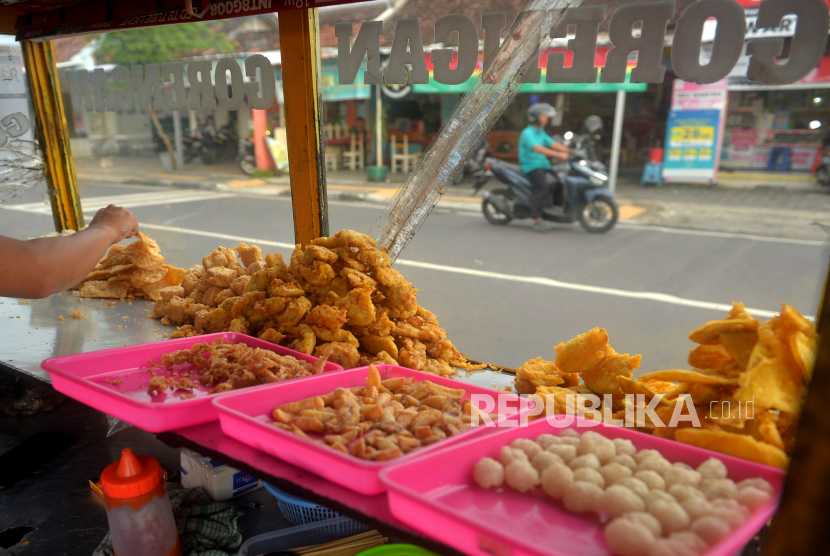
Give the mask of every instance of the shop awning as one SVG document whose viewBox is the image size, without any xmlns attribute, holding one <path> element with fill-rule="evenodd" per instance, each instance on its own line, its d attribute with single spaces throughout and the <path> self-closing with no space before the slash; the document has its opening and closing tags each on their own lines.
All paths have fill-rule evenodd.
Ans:
<svg viewBox="0 0 830 556">
<path fill-rule="evenodd" d="M 520 93 L 614 93 L 621 90 L 628 92 L 645 92 L 647 85 L 643 83 L 630 83 L 630 75 L 634 65 L 629 65 L 624 83 L 600 83 L 598 78 L 596 83 L 546 83 L 546 75 L 547 55 L 551 53 L 564 53 L 566 67 L 571 64 L 573 52 L 565 49 L 551 49 L 540 55 L 540 65 L 542 72 L 540 83 L 526 83 L 521 86 Z M 448 85 L 436 82 L 433 78 L 433 66 L 430 53 L 426 53 L 425 57 L 430 79 L 429 84 L 413 84 L 412 91 L 417 94 L 425 94 L 466 93 L 482 71 L 483 63 L 481 52 L 475 70 L 470 78 L 464 83 L 457 85 Z M 610 48 L 597 48 L 595 66 L 600 67 L 604 66 L 605 57 Z M 453 55 L 453 64 L 457 56 Z"/>
</svg>

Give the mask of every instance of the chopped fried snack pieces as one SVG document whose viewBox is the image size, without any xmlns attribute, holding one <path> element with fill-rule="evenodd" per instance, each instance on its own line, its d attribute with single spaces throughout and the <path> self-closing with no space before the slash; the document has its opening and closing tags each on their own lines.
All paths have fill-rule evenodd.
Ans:
<svg viewBox="0 0 830 556">
<path fill-rule="evenodd" d="M 455 375 L 456 367 L 469 368 L 464 355 L 455 348 L 433 314 L 417 304 L 415 288 L 393 269 L 388 255 L 377 247 L 371 237 L 344 229 L 331 237 L 317 238 L 307 245 L 297 245 L 287 265 L 279 254 L 263 255 L 259 247 L 239 244 L 234 251 L 221 247 L 205 257 L 200 265 L 193 265 L 182 278 L 180 288 L 162 290 L 152 315 L 181 327 L 170 337 L 180 337 L 231 330 L 256 336 L 310 354 L 319 354 L 332 344 L 343 348 L 332 354 L 332 361 L 348 368 L 374 363 L 395 364 L 440 375 Z"/>
<path fill-rule="evenodd" d="M 588 431 L 580 436 L 574 429 L 563 429 L 558 436 L 542 434 L 535 441 L 519 437 L 500 449 L 501 463 L 492 457 L 482 457 L 472 469 L 472 478 L 479 487 L 501 493 L 503 484 L 517 492 L 535 495 L 532 503 L 537 503 L 536 486 L 567 510 L 576 513 L 603 512 L 608 518 L 604 528 L 606 541 L 613 554 L 619 556 L 689 555 L 704 553 L 748 519 L 752 513 L 768 503 L 776 494 L 775 488 L 763 478 L 750 478 L 736 484 L 728 478 L 725 463 L 712 457 L 694 469 L 685 463 L 668 461 L 656 450 L 637 450 L 630 441 L 620 439 L 610 440 L 598 432 Z M 626 476 L 628 469 L 611 460 L 598 469 L 555 462 L 540 471 L 528 462 L 524 452 L 533 444 L 543 443 L 549 451 L 569 439 L 577 439 L 581 453 L 602 453 L 606 456 L 619 452 L 613 459 L 623 456 L 650 468 L 637 473 L 650 473 L 649 482 L 671 485 L 668 491 L 656 486 L 648 486 L 639 479 Z M 604 477 L 616 477 L 610 482 Z"/>
<path fill-rule="evenodd" d="M 166 288 L 179 286 L 185 274 L 185 270 L 164 264 L 164 259 L 156 242 L 142 233 L 136 232 L 136 241 L 127 246 L 113 245 L 107 254 L 92 271 L 77 287 L 80 291 L 78 296 L 84 298 L 115 298 L 119 299 L 139 297 L 146 297 L 154 301 L 163 299 L 162 291 Z"/>
<path fill-rule="evenodd" d="M 192 348 L 177 351 L 163 355 L 160 363 L 156 367 L 164 367 L 178 376 L 175 366 L 188 364 L 196 368 L 191 371 L 182 371 L 179 379 L 157 375 L 151 368 L 150 373 L 153 377 L 149 383 L 148 392 L 156 394 L 169 388 L 177 390 L 188 390 L 193 388 L 196 382 L 212 388 L 210 394 L 256 385 L 282 381 L 321 373 L 331 350 L 324 353 L 316 363 L 312 364 L 287 355 L 281 355 L 268 350 L 251 347 L 241 343 L 237 344 L 217 338 L 212 343 L 196 343 Z"/>
<path fill-rule="evenodd" d="M 465 390 L 453 389 L 428 381 L 416 382 L 411 378 L 398 377 L 382 380 L 375 366 L 370 364 L 365 386 L 338 389 L 324 396 L 317 396 L 281 405 L 273 411 L 274 425 L 302 437 L 310 438 L 308 434 L 322 435 L 323 442 L 333 449 L 361 459 L 379 461 L 394 459 L 414 450 L 469 430 L 472 422 L 472 406 L 464 400 Z M 493 485 L 504 480 L 517 480 L 523 475 L 505 471 L 497 461 L 483 463 L 478 476 L 482 483 Z M 536 472 L 522 451 L 518 449 L 531 471 Z"/>
</svg>

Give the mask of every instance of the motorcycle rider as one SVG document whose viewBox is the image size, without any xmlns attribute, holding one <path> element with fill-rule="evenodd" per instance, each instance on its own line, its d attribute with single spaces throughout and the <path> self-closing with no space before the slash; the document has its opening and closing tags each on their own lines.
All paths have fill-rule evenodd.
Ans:
<svg viewBox="0 0 830 556">
<path fill-rule="evenodd" d="M 542 217 L 545 202 L 549 192 L 548 182 L 552 167 L 549 158 L 554 158 L 564 161 L 568 160 L 570 149 L 561 144 L 555 142 L 545 131 L 546 126 L 556 114 L 556 110 L 548 103 L 538 103 L 531 106 L 527 112 L 529 125 L 522 131 L 519 142 L 519 160 L 522 170 L 527 176 L 532 185 L 532 197 L 531 216 L 535 221 L 533 227 L 534 231 L 549 231 L 553 225 L 544 221 Z M 567 195 L 567 191 L 563 191 L 563 195 Z"/>
</svg>

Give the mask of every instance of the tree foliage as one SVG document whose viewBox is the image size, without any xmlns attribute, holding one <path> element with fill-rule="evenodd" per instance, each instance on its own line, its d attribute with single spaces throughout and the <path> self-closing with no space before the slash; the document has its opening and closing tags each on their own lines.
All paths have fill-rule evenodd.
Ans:
<svg viewBox="0 0 830 556">
<path fill-rule="evenodd" d="M 142 65 L 177 61 L 182 58 L 215 54 L 232 53 L 238 44 L 207 22 L 192 22 L 181 24 L 156 26 L 115 32 L 104 34 L 96 51 L 97 62 L 128 66 L 138 64 Z"/>
</svg>

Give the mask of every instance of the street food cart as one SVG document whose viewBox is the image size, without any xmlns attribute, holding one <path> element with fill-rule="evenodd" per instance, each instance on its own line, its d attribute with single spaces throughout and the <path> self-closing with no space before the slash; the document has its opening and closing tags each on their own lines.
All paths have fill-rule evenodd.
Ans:
<svg viewBox="0 0 830 556">
<path fill-rule="evenodd" d="M 349 3 L 316 1 L 280 3 L 274 0 L 198 2 L 189 1 L 182 3 L 169 1 L 120 4 L 112 2 L 8 2 L 0 7 L 0 33 L 14 34 L 21 43 L 26 81 L 33 114 L 32 125 L 42 157 L 55 231 L 82 229 L 89 217 L 82 210 L 72 139 L 78 138 L 76 127 L 92 121 L 73 117 L 65 104 L 70 94 L 62 88 L 59 67 L 68 61 L 56 59 L 56 41 L 68 37 L 154 27 L 175 23 L 185 24 L 278 14 L 282 98 L 276 111 L 285 125 L 288 150 L 291 211 L 293 215 L 293 243 L 257 239 L 255 233 L 201 229 L 191 234 L 202 253 L 210 253 L 217 241 L 255 243 L 264 248 L 291 250 L 295 245 L 308 245 L 312 240 L 333 235 L 337 231 L 329 228 L 330 208 L 327 199 L 321 53 L 321 35 L 336 35 L 347 50 L 359 27 L 350 35 L 334 23 L 338 12 L 327 12 L 329 19 L 321 24 L 320 7 Z M 3 342 L 1 368 L 26 380 L 49 382 L 49 374 L 41 369 L 41 363 L 48 358 L 161 341 L 176 331 L 174 327 L 146 320 L 153 307 L 147 300 L 121 300 L 107 307 L 103 302 L 84 304 L 83 318 L 70 322 L 69 312 L 75 313 L 74 294 L 70 292 L 33 302 L 7 300 L 0 308 Z M 512 554 L 521 552 L 500 536 L 478 535 L 474 545 L 459 546 L 416 528 L 393 515 L 386 494 L 355 492 L 304 468 L 279 459 L 226 434 L 216 421 L 159 432 L 156 438 L 170 447 L 185 447 L 235 467 L 275 485 L 286 492 L 321 504 L 371 525 L 386 533 L 442 554 L 471 553 Z M 830 491 L 823 474 L 830 437 L 828 414 L 821 409 L 825 393 L 830 393 L 830 319 L 826 285 L 815 318 L 820 339 L 811 386 L 804 402 L 800 427 L 779 509 L 770 529 L 760 539 L 764 554 L 813 554 L 821 552 L 827 533 L 821 518 L 820 502 Z M 478 97 L 471 91 L 469 104 L 462 104 L 453 115 L 453 125 L 445 127 L 435 142 L 436 155 L 425 154 L 401 193 L 395 195 L 383 216 L 389 218 L 383 233 L 389 235 L 389 222 L 398 225 L 390 251 L 396 259 L 443 193 L 444 188 L 479 141 L 454 142 L 450 134 L 456 128 L 459 134 L 472 133 L 476 119 L 486 120 L 487 112 L 473 103 Z M 202 60 L 195 52 L 187 69 L 193 95 L 194 63 L 203 63 L 201 81 L 212 91 L 202 101 L 240 105 L 244 101 L 251 110 L 274 110 L 273 99 L 269 99 L 265 76 L 271 73 L 273 58 L 250 50 L 238 61 L 228 57 Z M 639 65 L 630 66 L 627 55 L 609 54 L 602 79 L 611 82 L 660 82 L 663 76 L 647 73 L 661 67 L 663 43 L 657 35 L 658 54 L 647 49 L 654 40 L 649 31 L 640 51 Z M 456 379 L 461 383 L 501 390 L 513 387 L 516 372 L 497 365 L 482 365 L 476 370 Z M 182 64 L 162 64 L 164 87 L 154 93 L 177 103 L 173 117 L 176 128 L 183 120 L 179 112 L 193 109 L 176 91 L 184 92 Z M 576 36 L 568 48 L 576 49 L 568 78 L 554 73 L 552 65 L 547 68 L 547 78 L 593 83 L 598 74 L 593 67 L 594 57 L 583 54 L 585 37 Z M 113 100 L 107 79 L 103 68 L 94 68 L 92 81 L 71 92 L 73 111 L 78 111 L 77 99 L 88 100 L 87 110 L 104 96 L 105 112 Z M 27 219 L 31 214 L 46 215 L 43 204 L 31 203 L 24 205 L 8 205 L 3 213 L 18 222 L 21 235 L 37 236 L 43 233 Z M 154 217 L 140 226 L 145 233 L 175 233 L 174 218 L 165 220 Z M 503 336 L 522 335 L 520 315 L 490 315 L 491 320 L 505 320 L 514 327 L 501 326 Z M 366 23 L 391 22 L 401 3 L 392 3 L 387 7 L 364 17 Z M 89 516 L 74 515 L 72 523 L 63 522 L 49 533 L 55 538 L 71 532 L 69 528 L 86 528 Z M 424 53 L 413 47 L 412 53 L 404 46 L 401 54 L 409 81 L 419 80 L 418 65 L 406 57 Z M 73 427 L 100 433 L 101 426 L 92 412 L 84 410 L 86 420 L 75 418 Z M 796 36 L 789 44 L 791 59 L 804 53 L 807 39 Z M 193 200 L 171 192 L 166 210 L 176 216 L 178 204 Z M 85 462 L 103 467 L 114 455 L 99 450 Z M 498 40 L 484 34 L 484 58 L 499 48 Z M 551 286 L 591 293 L 604 289 L 597 285 L 581 287 L 558 283 Z M 249 124 L 255 135 L 266 132 L 265 120 L 256 115 Z M 514 39 L 516 50 L 509 55 L 527 55 L 525 42 L 507 35 L 505 45 Z M 396 33 L 412 32 L 412 18 L 398 20 Z M 485 271 L 452 271 L 473 280 L 485 275 Z M 658 296 L 634 287 L 639 292 L 625 296 L 656 300 Z M 674 3 L 660 2 L 659 11 L 673 17 Z M 619 156 L 621 124 L 615 133 L 613 159 Z M 364 41 L 369 63 L 364 83 L 372 69 L 372 45 Z M 459 34 L 459 52 L 463 33 L 454 27 L 445 27 L 447 45 L 453 31 Z M 444 68 L 451 73 L 468 60 L 455 59 Z M 41 549 L 50 551 L 59 547 L 53 540 L 44 538 Z M 672 57 L 676 67 L 695 66 L 688 59 Z M 95 444 L 101 440 L 87 438 L 91 433 L 79 430 L 75 433 L 86 442 Z M 713 59 L 729 45 L 715 41 Z M 491 30 L 500 31 L 492 17 L 481 19 Z M 705 70 L 699 65 L 689 75 L 705 79 Z M 143 101 L 157 122 L 146 88 Z M 134 430 L 133 438 L 157 449 L 148 435 L 143 441 Z M 552 31 L 549 38 L 567 39 L 567 24 L 556 37 Z M 586 72 L 585 59 L 595 74 L 587 78 L 575 72 Z M 210 192 L 216 198 L 228 198 L 227 189 Z M 814 2 L 804 1 L 797 9 L 815 9 Z M 499 280 L 519 282 L 506 274 L 492 275 Z M 579 13 L 586 17 L 597 17 L 597 8 Z M 347 71 L 340 67 L 340 83 L 348 82 Z M 611 29 L 610 40 L 626 41 Z M 669 302 L 682 307 L 685 301 L 676 297 Z M 674 40 L 677 49 L 681 29 L 676 28 Z M 106 94 L 99 88 L 98 76 L 102 76 Z M 530 277 L 524 281 L 535 284 L 544 280 Z M 70 479 L 53 471 L 54 480 Z M 729 14 L 720 13 L 716 15 L 726 23 Z M 119 174 L 117 165 L 107 170 L 113 175 Z M 417 268 L 419 261 L 400 261 Z M 477 367 L 477 361 L 467 360 L 468 368 Z M 427 172 L 432 185 L 422 183 Z M 597 27 L 602 21 L 604 11 L 600 9 Z M 228 120 L 242 130 L 245 124 Z M 12 503 L 28 503 L 10 496 Z M 700 301 L 696 308 L 711 309 Z M 689 3 L 677 2 L 678 11 Z M 479 129 L 478 139 L 489 130 Z M 62 80 L 73 86 L 73 77 Z M 77 472 L 72 472 L 71 480 L 77 481 Z M 234 31 L 240 36 L 249 28 Z M 477 109 L 472 116 L 464 110 Z M 142 92 L 135 89 L 140 103 Z M 487 74 L 486 63 L 480 74 Z M 84 486 L 65 486 L 76 490 Z"/>
</svg>

